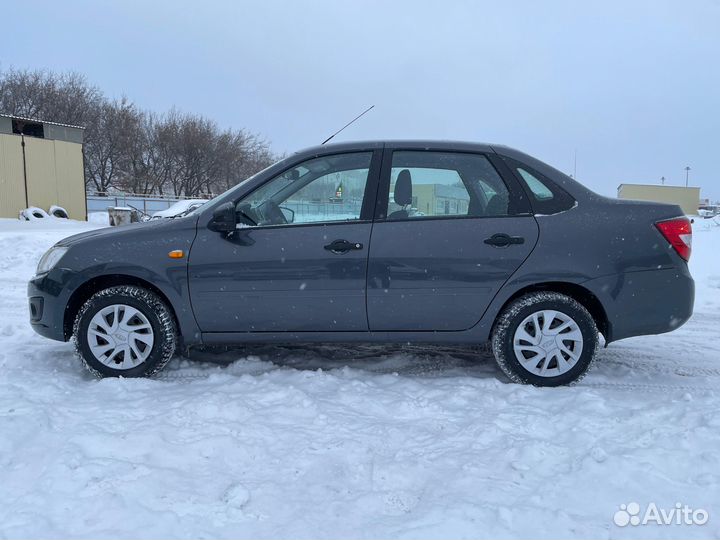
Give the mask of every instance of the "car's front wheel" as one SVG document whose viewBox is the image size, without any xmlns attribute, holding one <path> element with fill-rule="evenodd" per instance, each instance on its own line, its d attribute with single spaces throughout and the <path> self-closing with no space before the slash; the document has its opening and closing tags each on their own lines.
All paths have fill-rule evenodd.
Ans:
<svg viewBox="0 0 720 540">
<path fill-rule="evenodd" d="M 598 343 L 598 330 L 590 313 L 576 300 L 563 294 L 552 292 L 537 292 L 525 295 L 515 300 L 504 309 L 496 322 L 491 338 L 494 355 L 500 368 L 514 382 L 539 386 L 558 386 L 577 382 L 586 374 L 594 359 Z"/>
<path fill-rule="evenodd" d="M 168 307 L 157 294 L 141 287 L 125 285 L 107 288 L 96 293 L 82 306 L 75 319 L 73 338 L 77 355 L 88 370 L 98 377 L 138 377 L 149 376 L 161 370 L 172 357 L 176 349 L 177 331 L 175 320 Z"/>
</svg>

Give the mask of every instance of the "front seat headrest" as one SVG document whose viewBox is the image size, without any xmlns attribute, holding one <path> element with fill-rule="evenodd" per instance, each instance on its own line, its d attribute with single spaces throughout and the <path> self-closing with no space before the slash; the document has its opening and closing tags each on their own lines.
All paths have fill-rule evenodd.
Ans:
<svg viewBox="0 0 720 540">
<path fill-rule="evenodd" d="M 404 206 L 412 204 L 412 184 L 410 171 L 407 169 L 403 169 L 398 175 L 394 189 L 394 202 L 400 206 Z"/>
</svg>

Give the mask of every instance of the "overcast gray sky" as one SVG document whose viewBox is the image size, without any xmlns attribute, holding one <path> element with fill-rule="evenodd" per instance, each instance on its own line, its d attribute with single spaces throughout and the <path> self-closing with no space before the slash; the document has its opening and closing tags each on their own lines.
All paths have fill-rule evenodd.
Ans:
<svg viewBox="0 0 720 540">
<path fill-rule="evenodd" d="M 80 71 L 112 97 L 126 95 L 142 107 L 162 112 L 172 106 L 211 117 L 224 127 L 246 128 L 267 138 L 278 153 L 317 144 L 372 103 L 377 108 L 337 137 L 337 141 L 376 138 L 440 138 L 502 143 L 515 146 L 571 174 L 576 150 L 578 178 L 594 190 L 610 196 L 621 182 L 657 183 L 663 175 L 669 184 L 684 185 L 685 165 L 691 166 L 690 183 L 702 187 L 702 195 L 720 199 L 720 0 L 679 1 L 607 1 L 409 2 L 354 1 L 302 2 L 290 1 L 129 1 L 120 2 L 59 0 L 51 2 L 5 2 L 0 52 L 0 66 Z"/>
</svg>

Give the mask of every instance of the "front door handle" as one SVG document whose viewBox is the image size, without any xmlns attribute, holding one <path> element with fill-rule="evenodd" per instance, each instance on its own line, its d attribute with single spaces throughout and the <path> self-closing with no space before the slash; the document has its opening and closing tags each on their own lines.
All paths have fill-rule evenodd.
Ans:
<svg viewBox="0 0 720 540">
<path fill-rule="evenodd" d="M 324 249 L 336 254 L 343 254 L 348 252 L 352 250 L 359 250 L 363 249 L 363 245 L 360 243 L 352 242 L 342 239 L 338 239 L 324 246 Z"/>
<path fill-rule="evenodd" d="M 497 233 L 488 238 L 484 240 L 484 243 L 491 245 L 495 247 L 506 247 L 512 244 L 523 244 L 525 240 L 523 237 L 515 236 L 511 236 L 504 233 Z"/>
</svg>

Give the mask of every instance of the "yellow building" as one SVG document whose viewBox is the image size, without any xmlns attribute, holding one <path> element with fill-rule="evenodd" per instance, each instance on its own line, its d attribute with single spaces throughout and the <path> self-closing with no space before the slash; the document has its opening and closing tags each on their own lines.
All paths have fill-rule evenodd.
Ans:
<svg viewBox="0 0 720 540">
<path fill-rule="evenodd" d="M 429 216 L 442 215 L 462 215 L 467 214 L 469 203 L 469 196 L 466 189 L 461 187 L 438 184 L 417 184 L 413 186 L 413 198 L 412 205 L 417 211 Z"/>
<path fill-rule="evenodd" d="M 5 115 L 0 115 L 0 217 L 18 217 L 19 211 L 32 206 L 48 211 L 52 205 L 64 207 L 71 219 L 85 220 L 87 215 L 82 144 L 84 128 Z"/>
<path fill-rule="evenodd" d="M 673 186 L 661 185 L 629 184 L 621 184 L 618 188 L 618 198 L 677 204 L 682 208 L 684 213 L 688 215 L 697 215 L 700 199 L 700 187 L 694 187 Z"/>
</svg>

